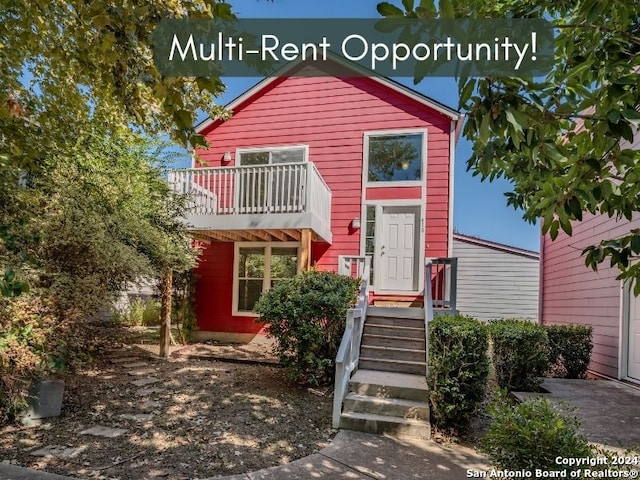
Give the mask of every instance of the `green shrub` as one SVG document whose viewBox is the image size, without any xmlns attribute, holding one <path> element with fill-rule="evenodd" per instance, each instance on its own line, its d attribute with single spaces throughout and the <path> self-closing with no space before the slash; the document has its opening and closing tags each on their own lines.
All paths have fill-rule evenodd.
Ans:
<svg viewBox="0 0 640 480">
<path fill-rule="evenodd" d="M 524 320 L 502 320 L 491 322 L 489 328 L 493 346 L 492 358 L 498 384 L 501 388 L 505 388 L 511 391 L 538 391 L 542 382 L 541 378 L 549 368 L 549 343 L 545 327 Z"/>
<path fill-rule="evenodd" d="M 484 398 L 489 365 L 487 353 L 488 343 L 488 335 L 486 325 L 468 317 L 457 315 L 455 316 L 438 316 L 429 325 L 429 346 L 428 379 L 429 383 L 432 421 L 438 428 L 450 428 L 462 432 L 468 428 L 470 421 Z"/>
<path fill-rule="evenodd" d="M 487 434 L 482 441 L 482 447 L 495 467 L 512 471 L 524 469 L 531 471 L 537 469 L 549 471 L 565 468 L 555 462 L 556 457 L 569 458 L 581 458 L 591 456 L 591 448 L 586 439 L 578 433 L 579 421 L 575 418 L 562 413 L 547 399 L 542 397 L 528 400 L 522 403 L 514 405 L 508 401 L 504 392 L 489 407 L 489 412 L 493 419 Z"/>
<path fill-rule="evenodd" d="M 151 298 L 146 299 L 136 298 L 130 304 L 129 308 L 124 312 L 115 312 L 113 318 L 121 323 L 130 326 L 155 326 L 160 325 L 160 302 Z"/>
<path fill-rule="evenodd" d="M 141 298 L 136 298 L 131 302 L 128 311 L 124 315 L 124 324 L 131 326 L 140 326 L 143 324 L 143 320 L 145 307 L 145 303 Z"/>
<path fill-rule="evenodd" d="M 267 324 L 266 330 L 268 335 L 276 339 L 275 352 L 286 369 L 288 377 L 293 380 L 305 384 L 324 384 L 333 381 L 336 354 L 344 332 L 347 310 L 355 303 L 359 280 L 333 273 L 312 270 L 300 274 L 291 279 L 281 280 L 261 296 L 254 310 L 260 315 L 259 322 Z"/>
<path fill-rule="evenodd" d="M 161 323 L 160 319 L 160 315 L 161 307 L 160 301 L 153 299 L 148 298 L 144 302 L 144 307 L 142 313 L 142 325 L 147 326 L 157 326 Z"/>
<path fill-rule="evenodd" d="M 31 385 L 33 380 L 48 377 L 68 370 L 72 371 L 91 359 L 91 354 L 95 351 L 99 340 L 82 319 L 70 313 L 61 316 L 51 302 L 41 298 L 32 292 L 10 299 L 0 297 L 0 425 L 15 420 L 25 407 Z"/>
<path fill-rule="evenodd" d="M 173 277 L 172 323 L 178 326 L 180 341 L 184 344 L 190 342 L 197 325 L 195 309 L 195 298 L 196 276 L 193 271 L 188 270 L 184 272 L 176 272 Z"/>
<path fill-rule="evenodd" d="M 592 338 L 592 327 L 580 325 L 548 325 L 546 328 L 550 347 L 551 375 L 566 378 L 585 378 L 593 347 Z"/>
</svg>

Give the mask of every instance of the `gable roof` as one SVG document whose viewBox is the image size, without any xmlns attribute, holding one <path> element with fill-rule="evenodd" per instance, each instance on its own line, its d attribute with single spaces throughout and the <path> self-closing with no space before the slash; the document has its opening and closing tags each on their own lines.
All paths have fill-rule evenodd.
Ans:
<svg viewBox="0 0 640 480">
<path fill-rule="evenodd" d="M 453 234 L 453 239 L 466 243 L 487 248 L 528 258 L 536 260 L 540 260 L 540 254 L 537 252 L 512 246 L 467 235 L 456 233 Z"/>
<path fill-rule="evenodd" d="M 372 71 L 358 65 L 332 52 L 328 52 L 327 58 L 338 65 L 354 72 L 359 76 L 365 76 L 382 85 L 406 96 L 438 112 L 444 116 L 456 122 L 456 141 L 459 136 L 462 123 L 463 114 L 436 100 L 386 77 L 379 76 Z M 287 64 L 246 91 L 226 105 L 226 109 L 232 111 L 253 97 L 259 94 L 269 86 L 300 66 L 304 63 L 312 63 L 301 60 L 297 60 Z M 196 132 L 200 134 L 221 119 L 209 117 L 196 125 Z"/>
</svg>

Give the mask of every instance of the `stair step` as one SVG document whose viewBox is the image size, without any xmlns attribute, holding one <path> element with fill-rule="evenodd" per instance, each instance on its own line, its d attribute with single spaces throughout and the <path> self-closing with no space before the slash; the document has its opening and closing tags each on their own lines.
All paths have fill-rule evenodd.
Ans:
<svg viewBox="0 0 640 480">
<path fill-rule="evenodd" d="M 368 413 L 352 412 L 343 412 L 340 418 L 340 428 L 379 434 L 385 434 L 393 436 L 404 436 L 417 437 L 427 439 L 430 437 L 430 426 L 429 422 L 413 419 L 407 419 L 399 417 L 387 416 Z"/>
<path fill-rule="evenodd" d="M 365 322 L 363 333 L 368 334 L 390 337 L 402 337 L 420 339 L 424 339 L 425 337 L 424 325 L 422 328 L 398 326 L 382 325 L 371 324 L 367 322 Z"/>
<path fill-rule="evenodd" d="M 424 319 L 404 318 L 397 318 L 389 316 L 373 315 L 368 314 L 367 317 L 366 322 L 370 324 L 381 325 L 394 326 L 409 327 L 420 328 L 424 329 Z"/>
<path fill-rule="evenodd" d="M 361 350 L 361 356 L 365 358 L 378 359 L 386 359 L 399 361 L 416 362 L 426 362 L 426 357 L 425 350 L 396 348 L 387 346 L 378 346 L 362 345 Z"/>
<path fill-rule="evenodd" d="M 406 307 L 387 307 L 369 306 L 367 309 L 367 316 L 376 316 L 396 318 L 415 319 L 420 319 L 424 321 L 424 309 L 420 308 Z"/>
<path fill-rule="evenodd" d="M 424 336 L 420 338 L 401 337 L 384 335 L 363 334 L 362 341 L 362 346 L 386 346 L 396 348 L 417 349 L 424 350 L 426 342 Z"/>
<path fill-rule="evenodd" d="M 424 359 L 422 362 L 414 361 L 409 361 L 386 359 L 365 357 L 361 356 L 359 360 L 359 367 L 370 370 L 386 371 L 390 372 L 405 373 L 419 375 L 426 375 L 426 363 Z"/>
<path fill-rule="evenodd" d="M 380 371 L 368 370 L 361 366 L 354 374 L 349 383 L 349 391 L 356 394 L 371 396 L 382 398 L 391 398 L 422 401 L 427 401 L 428 397 L 428 388 L 425 375 L 418 375 L 384 371 Z"/>
<path fill-rule="evenodd" d="M 429 420 L 429 403 L 426 401 L 421 401 L 391 398 L 384 398 L 365 395 L 361 395 L 352 392 L 345 397 L 344 404 L 344 412 L 367 413 L 412 419 L 417 419 L 427 421 Z"/>
</svg>

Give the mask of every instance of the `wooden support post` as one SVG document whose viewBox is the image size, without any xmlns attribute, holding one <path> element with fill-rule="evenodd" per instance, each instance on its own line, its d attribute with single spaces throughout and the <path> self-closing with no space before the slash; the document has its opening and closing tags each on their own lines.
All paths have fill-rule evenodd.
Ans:
<svg viewBox="0 0 640 480">
<path fill-rule="evenodd" d="M 310 269 L 311 265 L 311 243 L 312 233 L 310 229 L 302 229 L 301 236 L 301 268 L 305 271 Z"/>
<path fill-rule="evenodd" d="M 172 294 L 172 285 L 173 281 L 172 276 L 172 269 L 168 267 L 163 271 L 161 282 L 161 321 L 160 336 L 159 357 L 168 358 L 169 354 L 171 338 L 171 316 Z"/>
</svg>

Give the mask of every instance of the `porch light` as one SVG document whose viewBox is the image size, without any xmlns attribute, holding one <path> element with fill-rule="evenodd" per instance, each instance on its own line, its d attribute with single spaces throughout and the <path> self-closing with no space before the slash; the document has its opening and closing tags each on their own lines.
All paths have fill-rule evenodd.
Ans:
<svg viewBox="0 0 640 480">
<path fill-rule="evenodd" d="M 224 151 L 223 157 L 222 159 L 223 163 L 228 164 L 230 161 L 231 163 L 231 152 L 227 151 L 225 153 Z"/>
<path fill-rule="evenodd" d="M 361 219 L 358 217 L 354 218 L 353 218 L 351 222 L 351 228 L 355 230 L 356 229 L 360 229 L 361 227 Z"/>
</svg>

